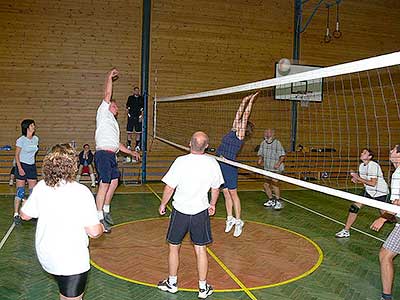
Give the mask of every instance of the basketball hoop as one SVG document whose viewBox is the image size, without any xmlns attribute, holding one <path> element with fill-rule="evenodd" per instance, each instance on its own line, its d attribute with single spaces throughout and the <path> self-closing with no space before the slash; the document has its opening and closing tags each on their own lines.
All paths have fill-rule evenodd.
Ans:
<svg viewBox="0 0 400 300">
<path fill-rule="evenodd" d="M 293 100 L 301 102 L 300 103 L 301 107 L 305 107 L 303 108 L 309 107 L 310 97 L 312 94 L 313 93 L 303 92 L 298 91 L 297 93 L 293 94 L 292 93 L 293 99 Z"/>
</svg>

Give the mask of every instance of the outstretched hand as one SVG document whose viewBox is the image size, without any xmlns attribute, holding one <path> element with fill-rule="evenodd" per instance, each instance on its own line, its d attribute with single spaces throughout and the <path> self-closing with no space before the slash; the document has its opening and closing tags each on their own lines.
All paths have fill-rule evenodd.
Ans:
<svg viewBox="0 0 400 300">
<path fill-rule="evenodd" d="M 131 151 L 131 156 L 132 156 L 137 160 L 135 161 L 140 161 L 141 156 L 140 155 L 137 151 Z"/>
<path fill-rule="evenodd" d="M 110 73 L 108 73 L 111 78 L 114 78 L 119 75 L 119 71 L 115 68 L 113 68 L 113 69 L 108 72 Z"/>
<path fill-rule="evenodd" d="M 382 227 L 386 221 L 386 219 L 381 217 L 379 218 L 374 221 L 370 227 L 373 230 L 378 232 Z"/>
</svg>

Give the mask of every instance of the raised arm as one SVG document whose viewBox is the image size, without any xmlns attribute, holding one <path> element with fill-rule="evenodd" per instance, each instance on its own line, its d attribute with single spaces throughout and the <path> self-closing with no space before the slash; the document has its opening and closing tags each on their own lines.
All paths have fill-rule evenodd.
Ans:
<svg viewBox="0 0 400 300">
<path fill-rule="evenodd" d="M 114 68 L 108 72 L 106 78 L 105 82 L 104 95 L 104 101 L 105 101 L 109 104 L 112 96 L 113 80 L 114 78 L 115 80 L 117 75 L 118 77 L 119 72 L 117 69 Z"/>
<path fill-rule="evenodd" d="M 239 127 L 239 124 L 245 109 L 247 103 L 250 99 L 252 95 L 249 95 L 243 98 L 241 103 L 236 113 L 235 118 L 233 122 L 232 128 L 238 131 Z"/>
<path fill-rule="evenodd" d="M 259 92 L 256 93 L 251 95 L 250 94 L 250 99 L 246 107 L 240 120 L 239 119 L 236 125 L 237 136 L 241 141 L 244 138 L 247 126 L 247 124 L 252 108 L 253 103 L 257 96 L 258 96 Z"/>
</svg>

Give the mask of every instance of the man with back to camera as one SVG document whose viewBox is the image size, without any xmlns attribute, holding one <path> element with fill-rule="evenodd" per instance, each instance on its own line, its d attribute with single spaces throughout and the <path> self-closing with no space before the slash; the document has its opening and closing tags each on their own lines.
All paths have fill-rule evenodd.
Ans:
<svg viewBox="0 0 400 300">
<path fill-rule="evenodd" d="M 212 243 L 211 229 L 209 216 L 215 214 L 215 207 L 219 193 L 219 188 L 224 182 L 220 167 L 215 158 L 205 155 L 204 151 L 208 146 L 208 136 L 203 132 L 197 132 L 193 134 L 190 143 L 190 154 L 178 157 L 171 166 L 167 173 L 162 180 L 166 185 L 164 189 L 162 200 L 159 209 L 161 215 L 165 215 L 166 205 L 174 193 L 172 205 L 173 205 L 167 237 L 169 244 L 169 274 L 168 278 L 158 283 L 158 289 L 174 293 L 178 292 L 177 275 L 179 264 L 179 253 L 181 244 L 184 237 L 189 231 L 194 248 L 197 260 L 197 265 L 199 280 L 199 290 L 198 297 L 204 299 L 213 293 L 213 289 L 211 285 L 207 283 L 206 279 L 208 268 L 208 262 L 206 245 Z M 208 198 L 208 192 L 211 188 L 211 199 L 210 204 Z"/>
</svg>

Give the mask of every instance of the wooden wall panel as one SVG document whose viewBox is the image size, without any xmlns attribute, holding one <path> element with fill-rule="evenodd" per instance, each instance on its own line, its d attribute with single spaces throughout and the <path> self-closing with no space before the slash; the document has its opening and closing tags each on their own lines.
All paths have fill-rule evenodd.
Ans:
<svg viewBox="0 0 400 300">
<path fill-rule="evenodd" d="M 107 1 L 71 0 L 39 1 L 19 1 L 5 0 L 0 2 L 0 86 L 1 92 L 0 144 L 13 144 L 19 133 L 19 123 L 24 118 L 34 118 L 37 122 L 39 135 L 43 144 L 73 140 L 93 143 L 96 110 L 102 95 L 104 75 L 109 68 L 116 66 L 121 70 L 121 75 L 115 86 L 115 96 L 122 108 L 133 86 L 140 83 L 141 20 L 142 0 Z M 196 0 L 153 0 L 151 24 L 150 89 L 151 101 L 154 96 L 168 96 L 225 87 L 273 77 L 273 64 L 283 57 L 292 58 L 294 0 L 220 0 L 216 1 Z M 325 66 L 390 52 L 398 50 L 400 4 L 393 0 L 373 0 L 369 1 L 343 0 L 340 9 L 342 38 L 327 44 L 322 42 L 325 31 L 326 9 L 322 6 L 316 14 L 309 27 L 301 36 L 301 63 Z M 303 22 L 310 15 L 318 0 L 310 0 L 305 3 Z M 126 117 L 122 109 L 119 120 L 121 128 L 121 141 L 125 140 L 124 132 Z M 333 9 L 331 16 L 331 29 L 335 28 L 335 13 Z M 263 110 L 255 112 L 254 119 L 262 119 Z M 150 111 L 149 129 L 152 130 L 152 112 Z M 285 125 L 283 131 L 287 131 L 287 115 L 284 115 Z M 172 119 L 179 123 L 178 115 L 171 115 Z M 210 118 L 219 119 L 218 113 L 214 113 Z M 268 122 L 261 122 L 261 126 L 269 126 Z M 156 143 L 154 149 L 164 149 Z M 262 129 L 258 128 L 257 135 L 262 134 Z M 282 140 L 289 141 L 286 133 Z M 152 110 L 152 100 L 148 107 Z"/>
<path fill-rule="evenodd" d="M 293 23 L 294 1 L 218 1 L 218 3 L 205 1 L 155 1 L 153 11 L 152 54 L 152 81 L 157 77 L 157 86 L 152 86 L 152 92 L 160 96 L 168 96 L 196 92 L 229 86 L 274 77 L 274 63 L 282 57 L 292 58 Z M 323 42 L 325 32 L 327 11 L 324 4 L 319 8 L 308 28 L 301 36 L 300 64 L 328 66 L 391 52 L 398 50 L 397 38 L 400 34 L 400 4 L 392 0 L 362 2 L 354 0 L 344 0 L 340 6 L 340 22 L 343 35 L 340 39 L 334 39 L 329 43 Z M 274 127 L 279 129 L 280 138 L 289 148 L 290 127 L 287 122 L 290 117 L 290 111 L 277 112 L 273 119 L 262 119 L 261 115 L 270 116 L 271 112 L 267 106 L 256 103 L 252 118 L 256 121 L 258 140 L 262 138 L 262 127 Z M 314 120 L 324 115 L 318 110 L 313 117 L 309 111 L 299 109 L 298 142 L 309 142 L 310 133 L 315 140 L 310 143 L 320 146 L 328 137 L 322 138 L 322 125 Z M 319 0 L 306 1 L 303 7 L 303 25 Z M 372 127 L 369 131 L 372 136 L 364 142 L 371 146 L 377 141 L 377 128 L 369 123 L 364 127 Z M 215 119 L 219 123 L 225 120 L 224 112 L 216 110 L 215 114 L 202 117 L 210 122 Z M 342 102 L 338 108 L 342 112 L 336 112 L 336 118 L 346 125 L 347 111 Z M 340 142 L 342 148 L 354 147 L 356 133 L 353 127 L 350 135 L 355 139 Z M 334 137 L 330 144 L 339 144 L 337 131 L 347 130 L 336 124 L 331 130 Z M 332 8 L 330 19 L 330 30 L 334 31 L 336 19 L 336 9 Z M 175 131 L 164 128 L 164 136 L 180 136 L 179 128 Z M 382 111 L 382 102 L 375 107 L 370 102 L 365 109 Z M 389 139 L 383 134 L 379 142 L 388 147 Z M 252 151 L 256 136 L 248 144 L 244 151 Z M 355 102 L 358 107 L 362 106 L 361 98 L 356 96 Z M 237 102 L 232 101 L 231 113 L 236 109 Z M 336 105 L 332 98 L 330 104 L 326 103 L 326 107 Z M 199 113 L 186 111 L 185 115 Z M 384 127 L 380 124 L 378 129 L 385 131 Z M 173 122 L 170 115 L 168 121 Z M 178 116 L 174 121 L 179 122 Z M 396 131 L 394 127 L 389 130 Z"/>
<path fill-rule="evenodd" d="M 121 129 L 126 125 L 124 107 L 127 97 L 139 82 L 141 38 L 141 1 L 55 1 L 1 1 L 0 6 L 0 87 L 2 94 L 0 101 L 1 111 L 0 144 L 15 144 L 15 140 L 20 134 L 20 121 L 25 118 L 33 118 L 39 127 L 37 132 L 43 146 L 59 142 L 75 140 L 81 145 L 86 142 L 94 145 L 95 117 L 97 108 L 102 98 L 105 73 L 114 66 L 118 67 L 121 71 L 120 79 L 115 84 L 114 96 L 122 109 L 120 116 Z"/>
</svg>

